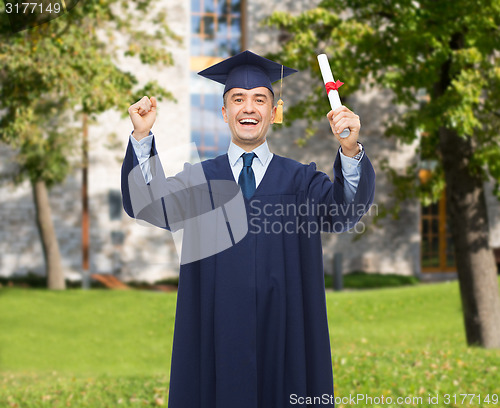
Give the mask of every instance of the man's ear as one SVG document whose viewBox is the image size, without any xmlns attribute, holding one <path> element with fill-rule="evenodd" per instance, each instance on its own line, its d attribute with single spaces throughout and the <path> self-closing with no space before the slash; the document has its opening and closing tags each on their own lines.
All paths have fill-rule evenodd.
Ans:
<svg viewBox="0 0 500 408">
<path fill-rule="evenodd" d="M 228 120 L 226 110 L 224 105 L 222 108 L 222 112 L 223 118 L 225 123 L 228 123 Z"/>
<path fill-rule="evenodd" d="M 277 107 L 275 106 L 273 106 L 271 116 L 271 124 L 273 124 L 275 119 Z"/>
</svg>

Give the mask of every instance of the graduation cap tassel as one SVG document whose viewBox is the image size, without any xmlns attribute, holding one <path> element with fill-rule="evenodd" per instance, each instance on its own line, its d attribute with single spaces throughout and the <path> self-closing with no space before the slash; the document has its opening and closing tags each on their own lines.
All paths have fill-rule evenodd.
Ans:
<svg viewBox="0 0 500 408">
<path fill-rule="evenodd" d="M 276 112 L 274 123 L 282 124 L 283 122 L 283 107 L 284 103 L 282 99 L 281 100 L 282 91 L 283 71 L 283 64 L 282 66 L 281 73 L 280 92 L 280 98 L 277 103 L 277 107 Z"/>
<path fill-rule="evenodd" d="M 282 124 L 283 120 L 283 107 L 284 101 L 283 103 L 282 99 L 279 99 L 277 103 L 277 108 L 274 123 Z"/>
</svg>

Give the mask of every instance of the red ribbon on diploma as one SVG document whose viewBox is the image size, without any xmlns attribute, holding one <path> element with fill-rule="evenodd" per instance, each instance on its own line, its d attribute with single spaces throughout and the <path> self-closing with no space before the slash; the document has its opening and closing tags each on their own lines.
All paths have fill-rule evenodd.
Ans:
<svg viewBox="0 0 500 408">
<path fill-rule="evenodd" d="M 336 90 L 337 92 L 339 87 L 340 88 L 344 83 L 338 80 L 335 82 L 328 82 L 325 84 L 325 88 L 327 92 L 327 96 L 331 90 Z"/>
</svg>

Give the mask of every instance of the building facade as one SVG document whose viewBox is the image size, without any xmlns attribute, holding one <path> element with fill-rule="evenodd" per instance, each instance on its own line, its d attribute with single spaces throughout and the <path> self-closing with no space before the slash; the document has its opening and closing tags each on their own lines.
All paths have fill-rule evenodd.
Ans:
<svg viewBox="0 0 500 408">
<path fill-rule="evenodd" d="M 167 151 L 172 159 L 166 166 L 171 174 L 182 168 L 183 162 L 201 160 L 225 153 L 230 140 L 230 133 L 221 116 L 223 86 L 200 77 L 195 73 L 247 48 L 260 55 L 276 51 L 281 45 L 278 31 L 260 26 L 261 20 L 276 10 L 298 12 L 312 6 L 311 1 L 297 0 L 266 1 L 262 0 L 192 0 L 188 2 L 161 0 L 161 4 L 168 9 L 171 30 L 185 39 L 184 44 L 172 49 L 175 65 L 164 70 L 144 66 L 132 58 L 124 58 L 119 61 L 122 69 L 132 71 L 142 78 L 154 78 L 175 95 L 177 102 L 159 102 L 156 124 L 153 128 L 158 149 Z M 425 178 L 425 162 L 414 155 L 416 144 L 409 146 L 382 137 L 385 122 L 394 110 L 385 91 L 372 91 L 350 97 L 348 106 L 361 117 L 362 127 L 360 138 L 375 169 L 377 180 L 374 205 L 353 230 L 340 234 L 323 234 L 325 273 L 331 273 L 333 266 L 333 258 L 336 253 L 342 254 L 342 268 L 345 273 L 357 270 L 374 273 L 391 273 L 428 278 L 455 278 L 455 268 L 452 246 L 446 223 L 446 206 L 443 198 L 435 205 L 423 208 L 418 202 L 407 200 L 398 220 L 383 219 L 377 229 L 372 226 L 373 219 L 382 204 L 390 205 L 392 187 L 381 169 L 381 161 L 387 158 L 392 167 L 402 171 L 416 161 L 422 164 L 422 171 L 414 176 Z M 89 131 L 90 269 L 91 273 L 112 273 L 124 280 L 155 281 L 178 274 L 179 266 L 178 248 L 169 232 L 137 222 L 126 215 L 122 208 L 120 189 L 120 167 L 132 128 L 130 119 L 120 119 L 120 111 L 107 111 Z M 31 273 L 44 274 L 44 260 L 35 221 L 33 201 L 29 184 L 14 186 L 7 177 L 12 167 L 13 153 L 4 146 L 0 146 L 1 161 L 0 170 L 0 216 L 2 223 L 0 234 L 0 276 Z M 82 270 L 81 231 L 81 176 L 78 170 L 49 193 L 66 276 L 72 279 L 80 279 Z M 267 138 L 271 151 L 305 163 L 316 162 L 318 169 L 327 173 L 333 180 L 333 162 L 339 145 L 331 133 L 326 117 L 315 136 L 302 148 L 296 142 L 305 132 L 304 123 L 295 123 L 291 128 L 273 124 Z M 289 107 L 301 94 L 301 89 L 308 89 L 322 79 L 300 72 L 285 88 L 283 97 Z M 488 184 L 486 188 L 491 231 L 491 247 L 500 247 L 499 205 Z"/>
</svg>

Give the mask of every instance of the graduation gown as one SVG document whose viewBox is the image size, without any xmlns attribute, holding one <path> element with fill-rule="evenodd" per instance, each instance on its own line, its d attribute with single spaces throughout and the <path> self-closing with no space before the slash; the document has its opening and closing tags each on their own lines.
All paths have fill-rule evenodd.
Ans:
<svg viewBox="0 0 500 408">
<path fill-rule="evenodd" d="M 343 178 L 339 151 L 334 161 L 334 181 L 316 169 L 316 163 L 305 164 L 274 154 L 263 178 L 250 200 L 244 199 L 248 217 L 248 232 L 243 239 L 224 251 L 200 260 L 181 265 L 178 290 L 170 377 L 169 408 L 275 408 L 320 405 L 317 398 L 314 405 L 306 405 L 306 397 L 323 398 L 321 406 L 332 406 L 333 386 L 332 363 L 326 307 L 320 231 L 343 232 L 353 227 L 374 201 L 375 173 L 366 152 L 361 159 L 361 176 L 353 202 L 347 206 L 343 205 Z M 201 162 L 207 180 L 234 180 L 227 154 Z M 122 191 L 124 210 L 134 218 L 127 178 L 129 172 L 139 164 L 130 141 L 122 167 Z M 320 209 L 293 212 L 293 208 L 305 203 L 323 204 Z M 153 139 L 152 155 L 156 154 Z M 321 227 L 316 232 L 314 225 Z"/>
</svg>

